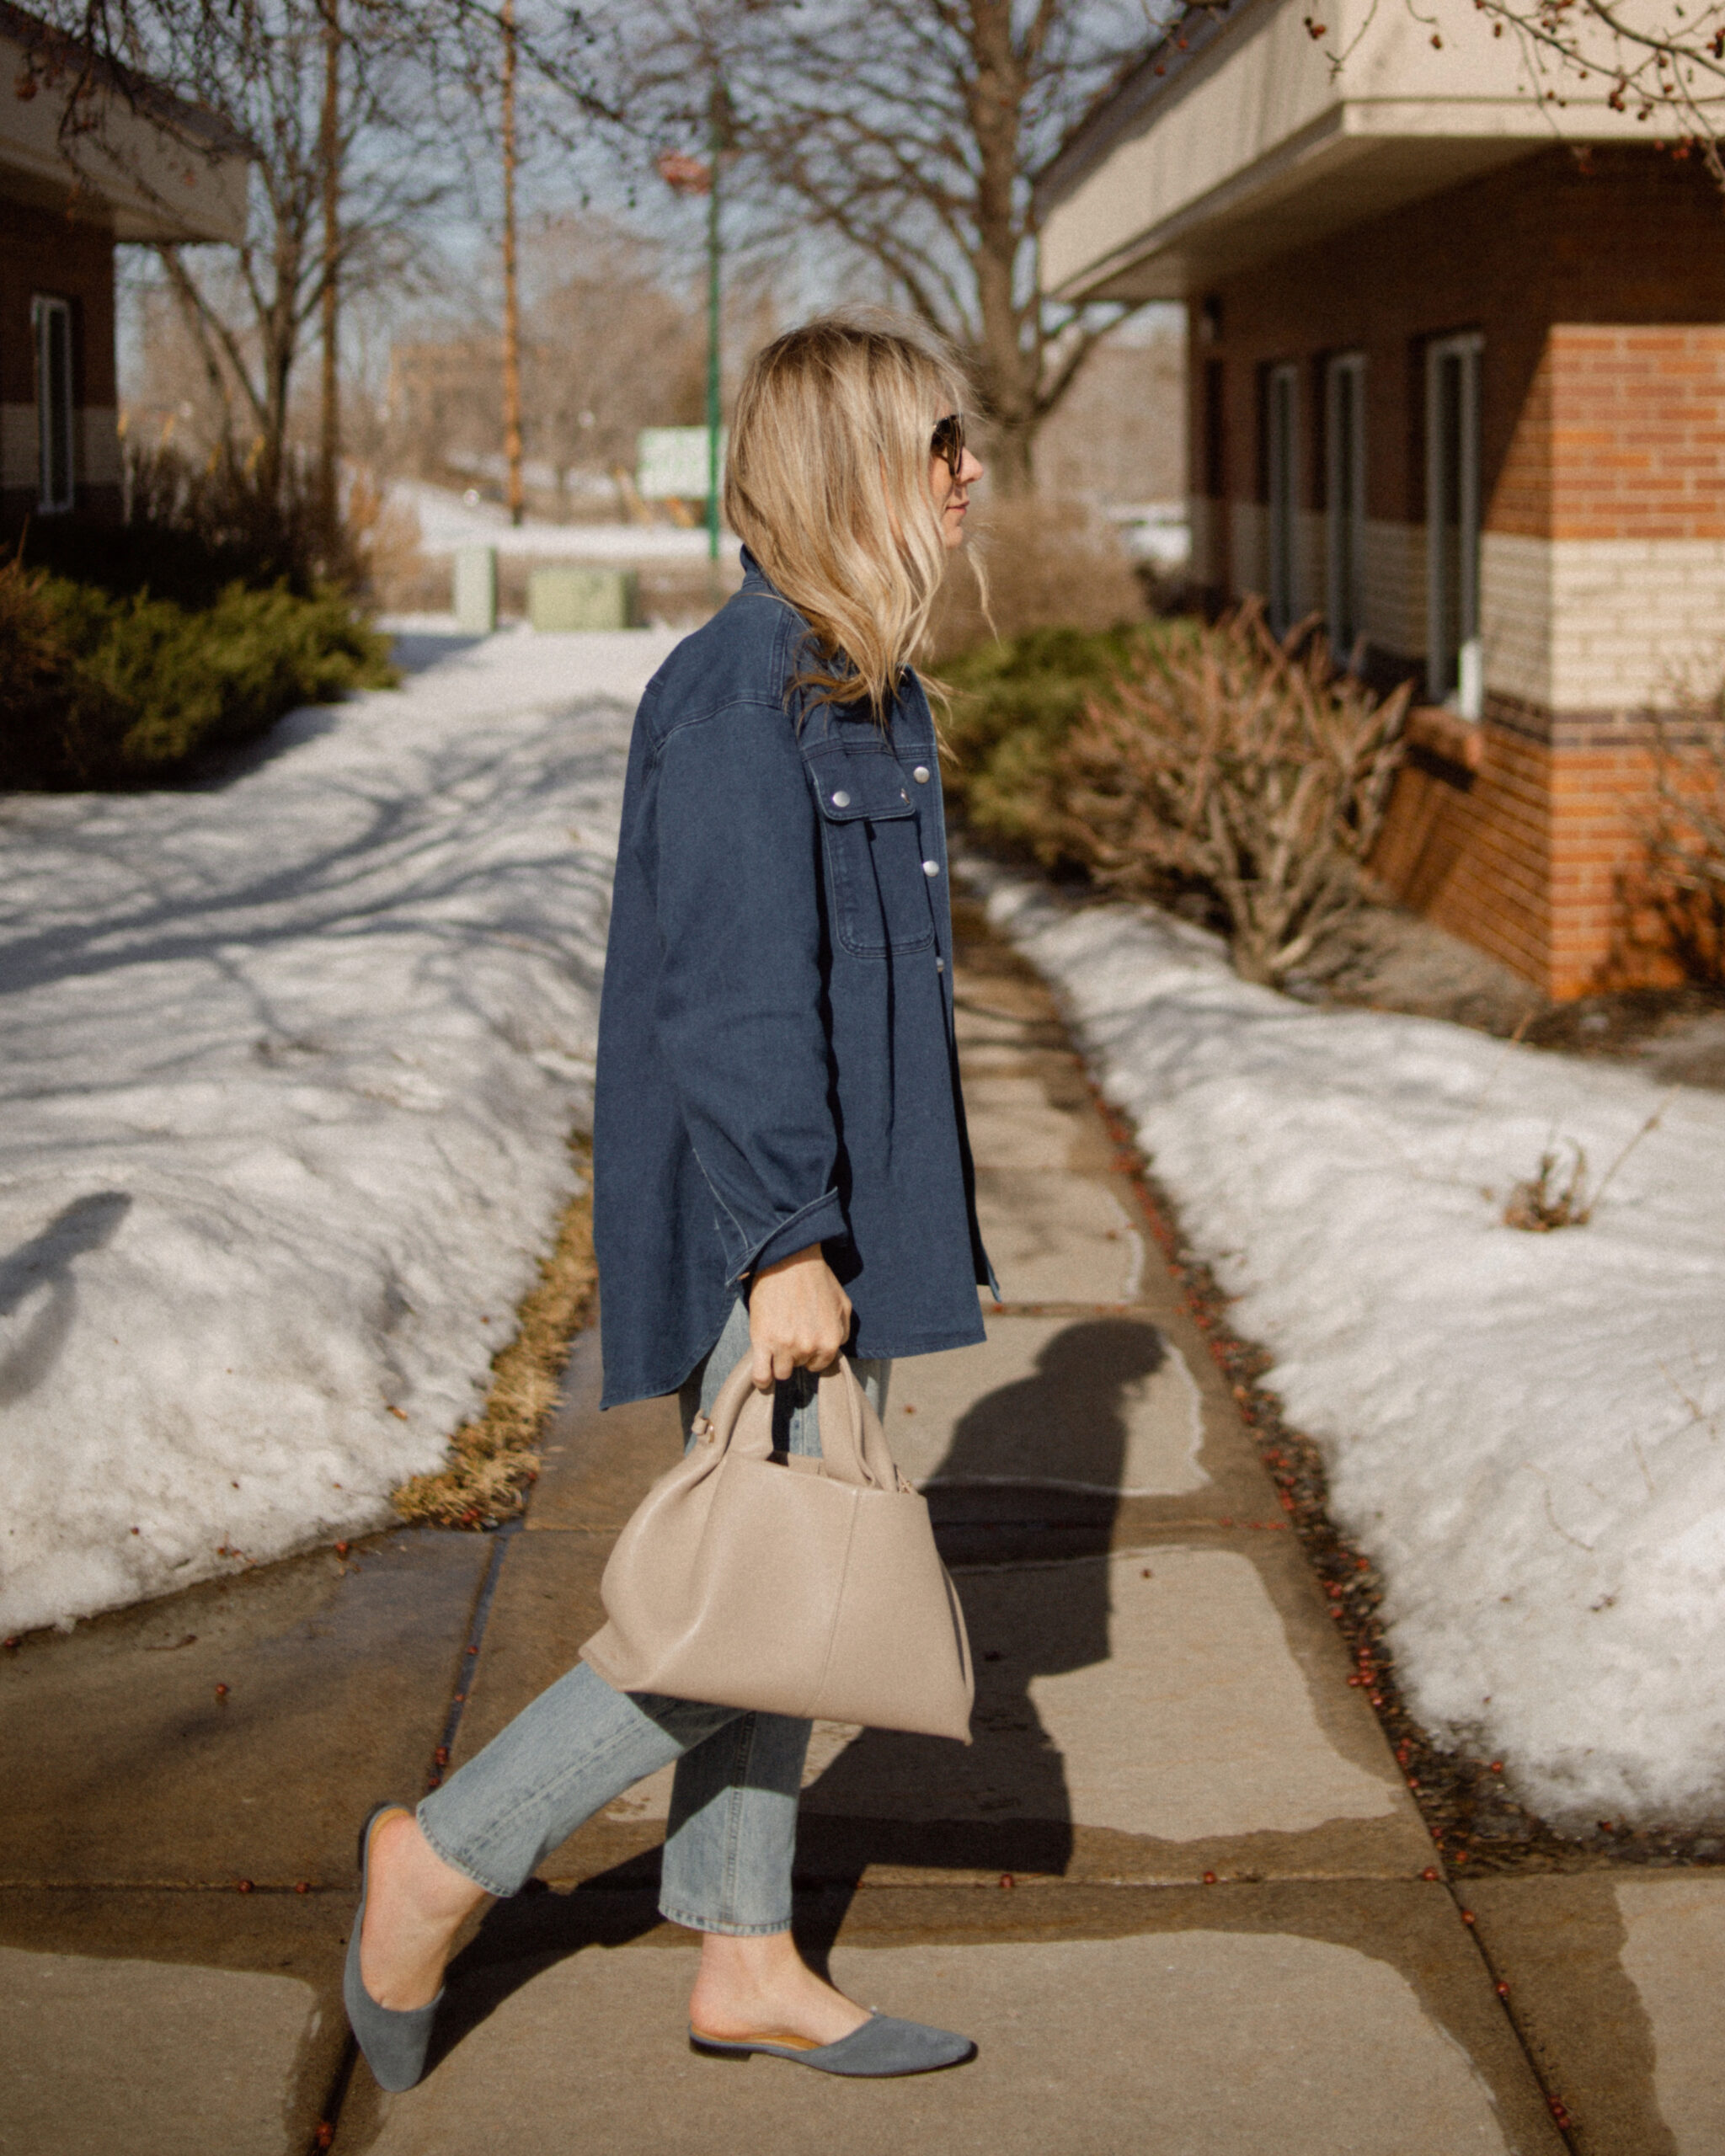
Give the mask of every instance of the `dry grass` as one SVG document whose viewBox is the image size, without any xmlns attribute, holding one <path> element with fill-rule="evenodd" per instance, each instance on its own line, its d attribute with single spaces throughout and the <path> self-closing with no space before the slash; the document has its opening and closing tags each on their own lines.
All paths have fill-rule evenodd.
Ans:
<svg viewBox="0 0 1725 2156">
<path fill-rule="evenodd" d="M 1566 1173 L 1556 1140 L 1542 1153 L 1534 1176 L 1514 1185 L 1502 1217 L 1505 1225 L 1529 1232 L 1545 1233 L 1568 1226 L 1588 1225 L 1612 1181 L 1643 1139 L 1660 1124 L 1668 1100 L 1647 1118 L 1595 1184 L 1589 1188 L 1586 1152 L 1576 1140 L 1564 1140 L 1571 1154 Z"/>
<path fill-rule="evenodd" d="M 597 1277 L 592 1243 L 590 1171 L 587 1155 L 577 1149 L 584 1187 L 564 1210 L 555 1248 L 541 1265 L 539 1279 L 521 1305 L 516 1337 L 493 1358 L 493 1382 L 482 1415 L 455 1432 L 448 1467 L 413 1478 L 393 1493 L 392 1502 L 403 1519 L 419 1524 L 476 1529 L 497 1524 L 520 1513 L 540 1466 L 537 1446 L 557 1397 L 571 1337 L 585 1321 Z"/>
<path fill-rule="evenodd" d="M 1543 1151 L 1534 1176 L 1514 1185 L 1503 1215 L 1504 1225 L 1529 1232 L 1546 1233 L 1570 1225 L 1585 1225 L 1592 1218 L 1593 1201 L 1588 1191 L 1586 1155 L 1578 1144 L 1570 1141 L 1570 1157 L 1567 1171 L 1555 1148 Z"/>
</svg>

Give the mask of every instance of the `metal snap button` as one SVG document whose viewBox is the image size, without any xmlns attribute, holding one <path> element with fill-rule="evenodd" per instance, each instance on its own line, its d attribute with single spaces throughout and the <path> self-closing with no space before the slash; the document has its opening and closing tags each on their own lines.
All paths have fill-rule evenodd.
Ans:
<svg viewBox="0 0 1725 2156">
<path fill-rule="evenodd" d="M 938 876 L 940 873 L 940 866 L 937 862 L 932 860 L 926 860 L 921 863 L 924 875 L 932 878 Z"/>
<path fill-rule="evenodd" d="M 928 767 L 918 765 L 913 771 L 913 777 L 918 784 L 927 784 L 930 779 L 931 774 Z"/>
<path fill-rule="evenodd" d="M 851 803 L 852 797 L 847 791 L 841 789 L 834 792 L 831 797 L 833 804 L 841 808 L 848 807 Z"/>
<path fill-rule="evenodd" d="M 943 974 L 944 969 L 944 960 L 941 958 L 937 958 L 937 974 Z"/>
</svg>

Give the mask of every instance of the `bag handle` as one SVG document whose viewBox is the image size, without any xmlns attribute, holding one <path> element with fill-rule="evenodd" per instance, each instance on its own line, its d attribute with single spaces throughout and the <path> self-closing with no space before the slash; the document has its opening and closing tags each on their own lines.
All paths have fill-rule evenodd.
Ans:
<svg viewBox="0 0 1725 2156">
<path fill-rule="evenodd" d="M 855 1486 L 895 1492 L 905 1486 L 890 1455 L 881 1427 L 847 1358 L 841 1355 L 833 1368 L 819 1374 L 817 1399 L 822 1455 L 827 1471 L 833 1478 Z M 772 1452 L 773 1390 L 760 1390 L 753 1385 L 750 1358 L 745 1353 L 727 1379 L 715 1402 L 702 1439 L 723 1449 L 734 1447 L 740 1457 L 766 1460 Z"/>
</svg>

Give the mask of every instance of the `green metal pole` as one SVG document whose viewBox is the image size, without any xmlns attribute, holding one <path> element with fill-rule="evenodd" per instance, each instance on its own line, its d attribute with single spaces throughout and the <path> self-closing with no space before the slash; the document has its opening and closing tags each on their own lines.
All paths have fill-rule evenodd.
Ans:
<svg viewBox="0 0 1725 2156">
<path fill-rule="evenodd" d="M 709 125 L 710 183 L 708 221 L 708 344 L 707 390 L 707 418 L 708 437 L 708 477 L 707 508 L 709 562 L 716 568 L 719 555 L 721 388 L 721 296 L 720 173 L 723 143 L 721 83 L 715 75 Z"/>
</svg>

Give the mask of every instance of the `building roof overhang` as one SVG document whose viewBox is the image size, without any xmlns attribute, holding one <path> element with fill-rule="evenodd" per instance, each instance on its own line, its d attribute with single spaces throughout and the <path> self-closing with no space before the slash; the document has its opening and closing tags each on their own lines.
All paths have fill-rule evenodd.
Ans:
<svg viewBox="0 0 1725 2156">
<path fill-rule="evenodd" d="M 1607 105 L 1608 81 L 1534 77 L 1513 35 L 1496 40 L 1483 13 L 1446 10 L 1440 35 L 1404 0 L 1327 0 L 1316 16 L 1313 0 L 1233 0 L 1231 5 L 1188 8 L 1160 43 L 1095 106 L 1037 183 L 1044 289 L 1070 302 L 1177 299 L 1346 227 L 1554 144 L 1647 140 L 1662 131 Z"/>
<path fill-rule="evenodd" d="M 238 243 L 245 232 L 250 146 L 219 117 L 175 97 L 159 84 L 109 66 L 23 9 L 0 2 L 0 197 L 93 222 L 125 241 Z"/>
</svg>

